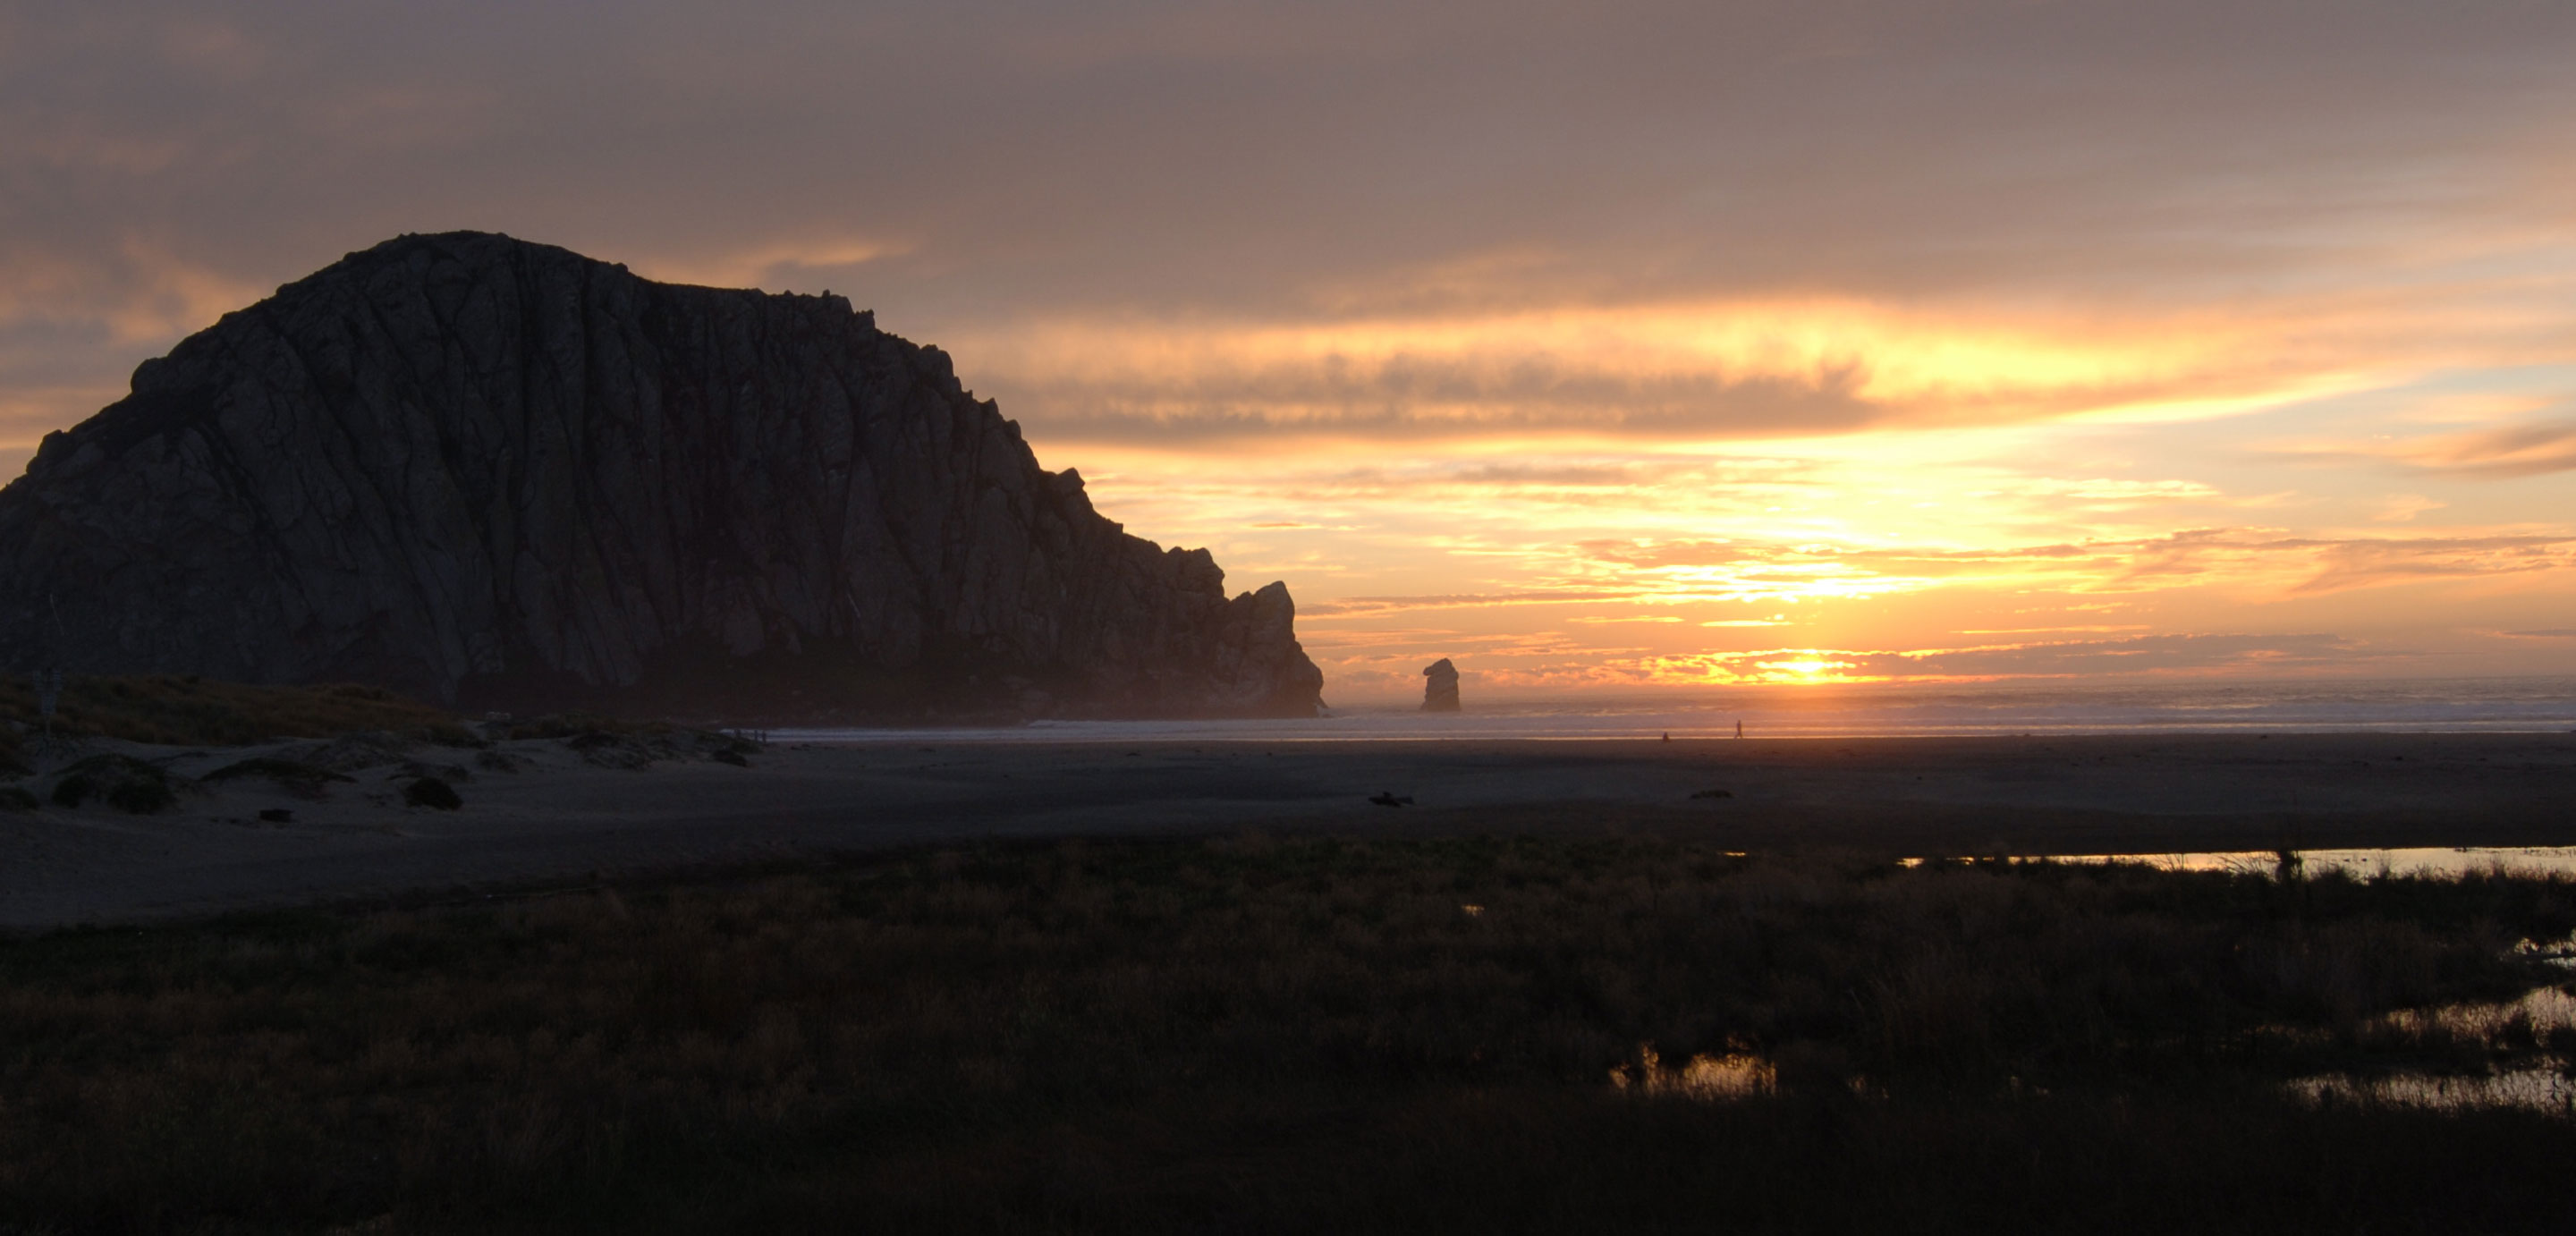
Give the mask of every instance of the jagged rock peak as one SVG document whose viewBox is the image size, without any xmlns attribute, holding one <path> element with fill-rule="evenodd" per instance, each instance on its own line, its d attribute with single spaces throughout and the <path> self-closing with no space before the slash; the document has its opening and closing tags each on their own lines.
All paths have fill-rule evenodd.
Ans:
<svg viewBox="0 0 2576 1236">
<path fill-rule="evenodd" d="M 1421 706 L 1421 711 L 1461 711 L 1459 689 L 1460 675 L 1449 658 L 1442 658 L 1421 671 L 1426 680 L 1424 701 Z"/>
<path fill-rule="evenodd" d="M 261 683 L 357 679 L 470 706 L 870 716 L 1015 712 L 1072 715 L 1313 715 L 1322 677 L 1297 643 L 1284 583 L 1227 598 L 1220 569 L 1204 550 L 1161 550 L 1094 512 L 1075 473 L 1042 471 L 1015 424 L 962 388 L 945 353 L 887 334 L 843 299 L 657 284 L 563 249 L 487 234 L 407 235 L 346 258 L 205 329 L 136 371 L 131 395 L 70 430 L 49 435 L 25 475 L 0 491 L 0 663 L 30 657 L 58 606 L 73 672 L 190 672 Z"/>
</svg>

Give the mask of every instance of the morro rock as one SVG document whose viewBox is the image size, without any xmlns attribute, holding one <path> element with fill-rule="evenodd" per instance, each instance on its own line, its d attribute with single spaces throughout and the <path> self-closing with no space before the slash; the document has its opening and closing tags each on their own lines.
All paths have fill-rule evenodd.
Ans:
<svg viewBox="0 0 2576 1236">
<path fill-rule="evenodd" d="M 844 299 L 657 284 L 564 250 L 483 233 L 407 236 L 351 256 L 204 330 L 136 370 L 130 395 L 73 429 L 48 436 L 24 476 L 0 490 L 0 668 L 55 650 L 75 673 L 184 672 L 252 682 L 365 681 L 468 707 L 767 712 L 788 715 L 1314 715 L 1322 679 L 1293 636 L 1294 605 L 1282 583 L 1227 598 L 1220 569 L 1204 550 L 1163 550 L 1094 512 L 1075 473 L 1042 471 L 1015 424 L 962 388 L 945 353 L 885 333 Z"/>
<path fill-rule="evenodd" d="M 1443 658 L 1421 671 L 1426 678 L 1425 695 L 1420 710 L 1452 712 L 1461 710 L 1459 691 L 1460 676 L 1449 658 Z"/>
</svg>

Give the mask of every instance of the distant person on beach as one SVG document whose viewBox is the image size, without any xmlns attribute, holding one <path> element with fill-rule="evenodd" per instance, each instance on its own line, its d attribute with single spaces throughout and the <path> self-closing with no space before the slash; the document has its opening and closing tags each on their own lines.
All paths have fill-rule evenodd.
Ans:
<svg viewBox="0 0 2576 1236">
<path fill-rule="evenodd" d="M 1743 736 L 1743 722 L 1739 719 L 1735 724 L 1735 737 L 1740 740 Z"/>
</svg>

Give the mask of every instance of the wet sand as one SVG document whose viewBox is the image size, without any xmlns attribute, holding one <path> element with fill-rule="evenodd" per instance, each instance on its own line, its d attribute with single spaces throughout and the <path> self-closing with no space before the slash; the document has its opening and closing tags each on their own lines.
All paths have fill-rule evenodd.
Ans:
<svg viewBox="0 0 2576 1236">
<path fill-rule="evenodd" d="M 1627 831 L 1681 834 L 1747 848 L 1834 846 L 1901 854 L 2103 854 L 2318 847 L 2562 845 L 2576 843 L 2576 734 L 2142 735 L 2005 738 L 1311 743 L 943 744 L 934 730 L 908 742 L 853 747 L 774 746 L 743 768 L 712 762 L 661 762 L 640 770 L 597 768 L 557 741 L 503 744 L 526 770 L 470 773 L 460 811 L 404 807 L 393 768 L 364 771 L 317 802 L 256 781 L 192 793 L 164 814 L 135 817 L 101 805 L 0 815 L 0 927 L 25 930 L 329 901 L 477 893 L 491 888 L 832 856 L 905 845 L 1004 839 L 1320 831 L 1396 836 L 1505 831 Z M 194 777 L 244 756 L 297 746 L 195 752 L 104 743 Z M 421 747 L 414 759 L 469 766 L 473 753 Z M 1400 809 L 1370 803 L 1382 791 L 1414 800 Z M 290 824 L 257 820 L 271 806 L 293 810 Z"/>
</svg>

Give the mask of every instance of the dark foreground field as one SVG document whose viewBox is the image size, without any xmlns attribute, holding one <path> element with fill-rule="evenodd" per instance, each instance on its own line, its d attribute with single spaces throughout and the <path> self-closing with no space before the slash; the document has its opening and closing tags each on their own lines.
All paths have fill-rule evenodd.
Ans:
<svg viewBox="0 0 2576 1236">
<path fill-rule="evenodd" d="M 791 870 L 439 904 L 69 932 L 0 942 L 0 1232 L 885 1231 L 2561 1231 L 2576 1200 L 2576 1119 L 2568 1111 L 2424 1109 L 2289 1095 L 2293 1077 L 2560 1067 L 2567 1031 L 2511 1017 L 2475 1029 L 2391 1010 L 2506 999 L 2567 975 L 2538 950 L 2576 930 L 2576 883 L 2528 878 L 2357 881 L 2035 864 L 1921 868 L 1842 854 L 1732 856 L 1713 846 L 1640 838 L 1276 839 L 1250 836 L 926 850 Z"/>
</svg>

